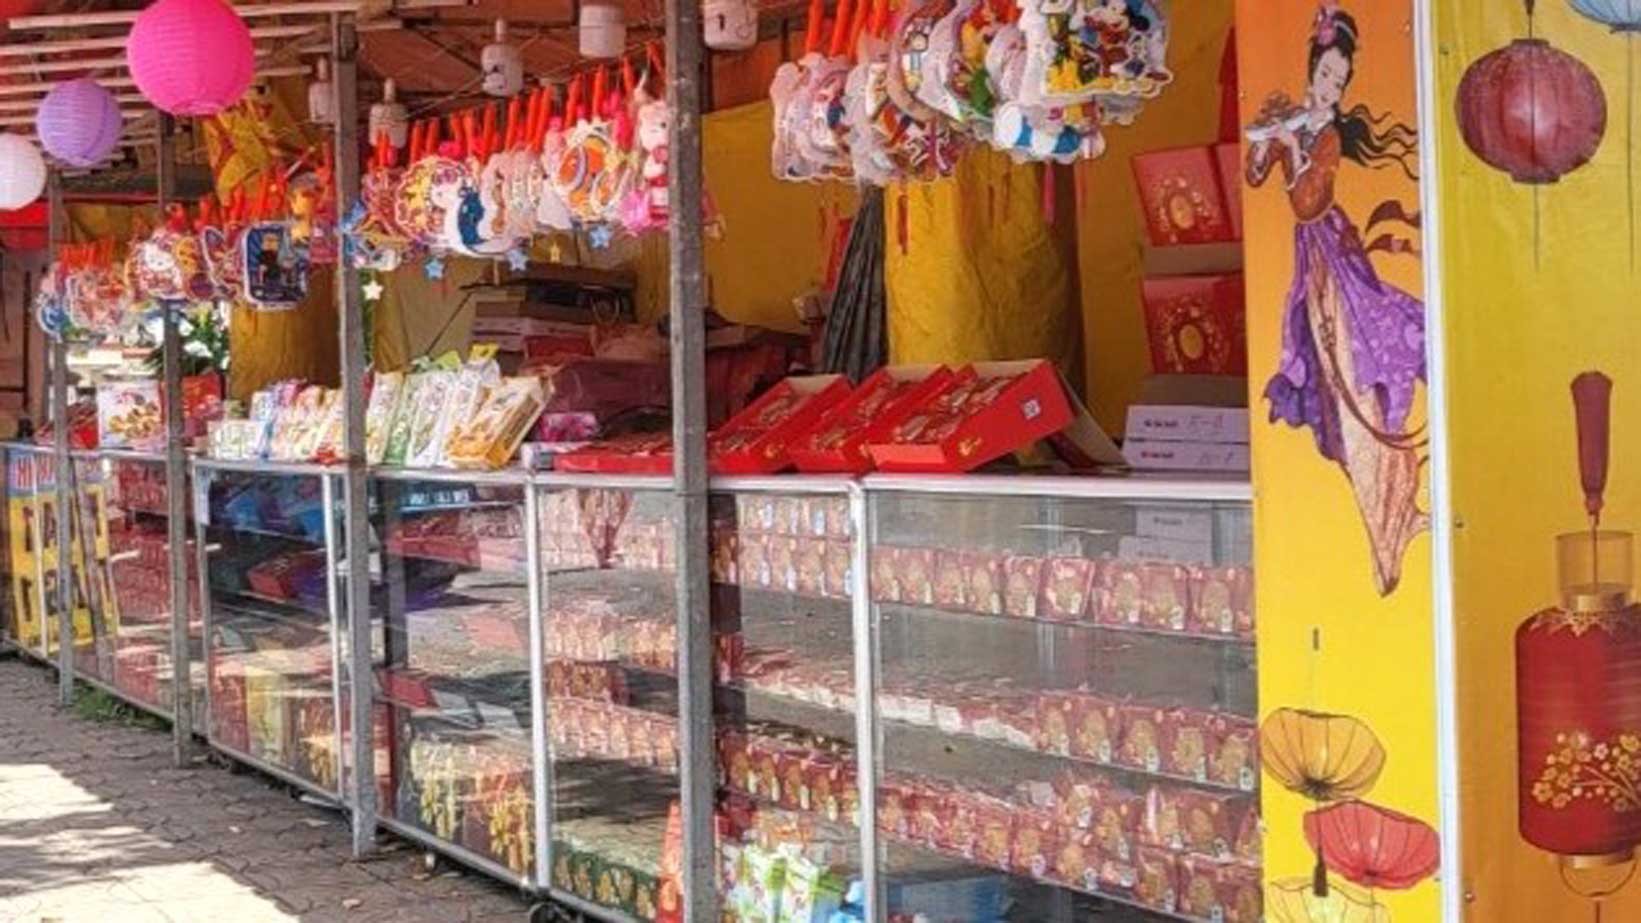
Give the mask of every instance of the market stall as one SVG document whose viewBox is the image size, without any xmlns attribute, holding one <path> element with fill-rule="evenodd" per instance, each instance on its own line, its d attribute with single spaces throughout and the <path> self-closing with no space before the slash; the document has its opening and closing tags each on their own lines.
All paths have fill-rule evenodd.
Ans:
<svg viewBox="0 0 1641 923">
<path fill-rule="evenodd" d="M 1079 923 L 1086 920 L 1316 923 L 1434 903 L 1427 760 L 1403 759 L 1386 772 L 1385 742 L 1422 754 L 1434 731 L 1375 697 L 1381 684 L 1316 678 L 1337 633 L 1374 653 L 1429 644 L 1405 621 L 1366 639 L 1353 615 L 1372 605 L 1416 608 L 1429 571 L 1409 552 L 1427 526 L 1421 316 L 1407 280 L 1417 276 L 1414 130 L 1386 114 L 1411 87 L 1365 79 L 1350 91 L 1357 45 L 1410 50 L 1405 11 L 1357 10 L 1283 0 L 1282 52 L 1297 55 L 1305 92 L 1248 61 L 1250 4 L 823 1 L 762 10 L 732 0 L 667 8 L 576 5 L 578 55 L 517 39 L 525 4 L 492 4 L 473 83 L 407 68 L 395 25 L 458 29 L 440 13 L 307 1 L 258 29 L 306 28 L 325 58 L 295 119 L 279 92 L 242 104 L 225 99 L 193 136 L 212 156 L 214 191 L 176 200 L 169 118 L 161 119 L 154 221 L 122 239 L 60 240 L 37 307 L 56 348 L 56 426 L 6 451 L 12 642 L 177 723 L 179 748 L 193 740 L 348 810 L 357 853 L 370 850 L 378 828 L 595 918 L 626 923 Z M 1377 896 L 1373 874 L 1328 838 L 1346 836 L 1344 810 L 1406 818 L 1420 851 Z M 93 373 L 84 365 L 92 344 L 123 344 L 162 360 L 141 374 Z M 1336 583 L 1338 606 L 1285 591 L 1290 571 Z M 1244 292 L 1290 291 L 1279 320 L 1244 311 Z M 1402 167 L 1334 195 L 1340 165 Z M 751 105 L 707 113 L 700 98 L 721 88 Z M 1338 333 L 1365 316 L 1393 318 L 1341 346 Z M 1252 462 L 1279 458 L 1257 492 Z"/>
</svg>

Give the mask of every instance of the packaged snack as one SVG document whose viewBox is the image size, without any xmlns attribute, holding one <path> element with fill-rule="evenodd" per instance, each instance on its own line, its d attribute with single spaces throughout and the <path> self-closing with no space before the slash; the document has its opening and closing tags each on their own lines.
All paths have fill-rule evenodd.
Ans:
<svg viewBox="0 0 1641 923">
<path fill-rule="evenodd" d="M 825 558 L 828 543 L 821 538 L 805 537 L 796 539 L 796 551 L 794 563 L 796 574 L 796 588 L 797 592 L 813 596 L 822 596 L 826 594 L 826 567 Z"/>
<path fill-rule="evenodd" d="M 1218 890 L 1220 903 L 1224 909 L 1223 918 L 1226 923 L 1261 923 L 1264 917 L 1261 874 L 1258 868 L 1232 864 L 1220 866 Z"/>
<path fill-rule="evenodd" d="M 1213 793 L 1159 784 L 1148 796 L 1145 821 L 1142 827 L 1142 838 L 1148 845 L 1180 851 L 1188 851 L 1217 859 L 1231 859 L 1239 839 L 1244 833 L 1243 825 L 1251 808 L 1246 796 Z"/>
<path fill-rule="evenodd" d="M 1074 697 L 1070 749 L 1071 755 L 1106 764 L 1113 760 L 1117 741 L 1121 739 L 1121 727 L 1118 707 L 1114 703 L 1087 692 L 1083 692 Z"/>
<path fill-rule="evenodd" d="M 920 605 L 932 605 L 934 601 L 934 583 L 935 553 L 930 549 L 901 548 L 895 557 L 900 590 L 900 601 Z"/>
<path fill-rule="evenodd" d="M 452 421 L 448 409 L 450 400 L 455 388 L 457 373 L 448 367 L 442 367 L 427 373 L 417 391 L 409 436 L 402 463 L 408 467 L 435 467 L 442 461 L 446 430 Z"/>
<path fill-rule="evenodd" d="M 405 374 L 397 372 L 376 372 L 373 377 L 371 392 L 366 412 L 366 457 L 369 464 L 378 465 L 383 463 L 387 453 L 388 439 L 399 413 L 402 398 L 405 392 Z"/>
<path fill-rule="evenodd" d="M 790 857 L 787 862 L 780 906 L 780 923 L 827 923 L 842 905 L 846 884 L 842 879 L 823 867 L 802 857 Z"/>
<path fill-rule="evenodd" d="M 949 813 L 933 845 L 937 850 L 971 859 L 975 857 L 980 831 L 980 821 L 975 793 L 967 790 L 954 788 L 946 794 L 945 809 Z"/>
<path fill-rule="evenodd" d="M 899 602 L 903 598 L 900 582 L 898 557 L 899 549 L 884 546 L 873 548 L 871 558 L 870 590 L 872 598 L 879 602 Z"/>
<path fill-rule="evenodd" d="M 1178 905 L 1177 896 L 1178 892 L 1176 860 L 1173 854 L 1164 850 L 1143 847 L 1138 853 L 1136 865 L 1137 874 L 1133 892 L 1137 901 L 1147 907 L 1169 914 L 1175 913 Z"/>
<path fill-rule="evenodd" d="M 1096 623 L 1117 626 L 1137 626 L 1141 622 L 1144 594 L 1143 563 L 1117 560 L 1108 560 L 1101 563 L 1097 580 L 1093 613 Z"/>
<path fill-rule="evenodd" d="M 1163 753 L 1163 772 L 1198 781 L 1208 781 L 1208 754 L 1213 745 L 1212 715 L 1185 709 L 1174 709 L 1165 713 L 1161 726 Z"/>
<path fill-rule="evenodd" d="M 96 409 L 98 440 L 103 448 L 131 448 L 147 450 L 163 447 L 166 438 L 159 382 L 152 380 L 108 381 L 99 386 L 96 393 Z"/>
<path fill-rule="evenodd" d="M 1103 855 L 1126 863 L 1131 862 L 1140 839 L 1140 832 L 1147 808 L 1147 798 L 1127 789 L 1112 785 L 1104 785 L 1095 790 L 1091 831 Z"/>
<path fill-rule="evenodd" d="M 1163 631 L 1184 632 L 1187 628 L 1187 614 L 1190 596 L 1190 570 L 1180 565 L 1153 562 L 1141 565 L 1143 592 L 1141 607 L 1141 624 L 1145 627 Z"/>
<path fill-rule="evenodd" d="M 974 848 L 973 860 L 990 867 L 1000 869 L 1010 869 L 1016 812 L 1014 806 L 1008 802 L 990 795 L 978 794 L 970 799 L 969 806 L 973 812 L 978 832 Z"/>
<path fill-rule="evenodd" d="M 1005 577 L 1004 612 L 1013 617 L 1031 619 L 1037 618 L 1043 578 L 1041 558 L 1010 556 L 1004 560 Z"/>
<path fill-rule="evenodd" d="M 1250 804 L 1242 819 L 1233 848 L 1233 856 L 1236 861 L 1258 868 L 1263 860 L 1263 834 L 1261 818 L 1256 805 Z"/>
<path fill-rule="evenodd" d="M 423 393 L 430 381 L 431 372 L 411 372 L 405 380 L 398 410 L 392 418 L 383 459 L 384 464 L 399 466 L 406 464 L 417 414 L 423 401 Z"/>
<path fill-rule="evenodd" d="M 1250 720 L 1238 717 L 1222 716 L 1218 719 L 1212 744 L 1214 748 L 1208 762 L 1208 779 L 1218 784 L 1253 792 L 1258 782 L 1257 726 Z"/>
<path fill-rule="evenodd" d="M 733 586 L 739 583 L 738 555 L 739 551 L 739 537 L 732 525 L 718 524 L 711 533 L 710 569 L 712 581 L 720 585 Z"/>
<path fill-rule="evenodd" d="M 839 599 L 846 599 L 851 596 L 853 579 L 854 551 L 852 543 L 847 540 L 829 540 L 825 543 L 824 576 L 824 591 L 826 596 Z"/>
<path fill-rule="evenodd" d="M 1053 865 L 1058 848 L 1059 828 L 1053 816 L 1046 811 L 1039 809 L 1020 809 L 1015 823 L 1010 865 L 1011 869 L 1017 874 L 1040 880 L 1046 879 Z"/>
<path fill-rule="evenodd" d="M 1123 706 L 1120 711 L 1123 728 L 1122 742 L 1117 752 L 1116 762 L 1129 767 L 1155 773 L 1161 771 L 1164 743 L 1163 732 L 1164 710 L 1143 706 Z"/>
<path fill-rule="evenodd" d="M 344 432 L 345 428 L 345 404 L 340 389 L 327 389 L 325 403 L 317 433 L 314 452 L 308 457 L 317 462 L 327 464 L 337 463 L 345 460 Z"/>
<path fill-rule="evenodd" d="M 912 786 L 897 780 L 886 779 L 879 785 L 879 796 L 878 825 L 880 830 L 890 835 L 904 839 L 911 838 L 912 816 L 916 809 L 916 796 Z"/>
<path fill-rule="evenodd" d="M 1088 610 L 1088 602 L 1095 571 L 1094 561 L 1082 558 L 1052 558 L 1046 563 L 1042 597 L 1043 601 L 1043 617 L 1057 621 L 1081 621 Z"/>
<path fill-rule="evenodd" d="M 769 537 L 765 535 L 741 533 L 738 543 L 739 559 L 738 563 L 739 583 L 743 586 L 768 588 L 774 586 L 774 580 L 769 553 Z"/>
<path fill-rule="evenodd" d="M 1072 755 L 1072 735 L 1075 717 L 1075 703 L 1077 696 L 1073 693 L 1062 691 L 1045 691 L 1038 695 L 1036 705 L 1037 740 L 1034 747 L 1044 752 L 1062 755 Z"/>
<path fill-rule="evenodd" d="M 448 461 L 459 468 L 504 468 L 540 412 L 544 399 L 541 382 L 535 377 L 513 377 L 502 380 L 489 389 L 479 410 L 470 418 L 465 418 L 451 430 L 448 445 Z"/>
<path fill-rule="evenodd" d="M 1219 890 L 1221 864 L 1203 857 L 1186 854 L 1177 861 L 1178 887 L 1178 912 L 1185 916 L 1212 921 L 1222 921 L 1226 918 L 1225 908 Z"/>
<path fill-rule="evenodd" d="M 972 553 L 963 555 L 962 564 L 965 588 L 965 599 L 967 608 L 985 614 L 1004 615 L 1005 575 L 1003 561 L 997 556 L 980 553 Z"/>
<path fill-rule="evenodd" d="M 445 407 L 445 419 L 441 432 L 435 438 L 440 448 L 441 454 L 437 464 L 454 464 L 448 457 L 451 434 L 466 421 L 472 420 L 486 401 L 487 394 L 501 379 L 499 366 L 495 358 L 496 348 L 493 344 L 475 344 L 470 348 L 468 358 L 456 372 Z M 535 423 L 533 415 L 526 428 Z"/>
<path fill-rule="evenodd" d="M 1205 634 L 1230 635 L 1247 638 L 1252 638 L 1254 628 L 1252 571 L 1245 567 L 1197 567 L 1192 569 L 1191 584 L 1191 607 L 1189 631 Z"/>
<path fill-rule="evenodd" d="M 967 585 L 962 554 L 950 551 L 940 551 L 935 554 L 932 587 L 933 602 L 937 605 L 950 609 L 964 609 L 967 603 Z"/>
<path fill-rule="evenodd" d="M 798 539 L 786 534 L 766 536 L 768 551 L 768 563 L 770 578 L 768 585 L 789 594 L 798 592 L 798 579 L 796 561 Z"/>
</svg>

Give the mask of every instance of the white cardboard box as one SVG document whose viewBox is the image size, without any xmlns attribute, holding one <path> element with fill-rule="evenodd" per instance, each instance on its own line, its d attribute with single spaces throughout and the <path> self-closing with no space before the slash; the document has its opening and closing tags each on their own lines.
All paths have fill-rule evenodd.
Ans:
<svg viewBox="0 0 1641 923">
<path fill-rule="evenodd" d="M 1123 560 L 1156 561 L 1179 564 L 1211 564 L 1214 560 L 1212 539 L 1193 541 L 1134 536 L 1124 536 L 1119 540 L 1118 555 Z"/>
<path fill-rule="evenodd" d="M 1132 467 L 1139 470 L 1245 473 L 1250 470 L 1250 453 L 1247 444 L 1148 440 L 1131 438 L 1124 444 L 1123 453 Z"/>
<path fill-rule="evenodd" d="M 1247 444 L 1249 440 L 1249 418 L 1247 409 L 1205 406 L 1134 405 L 1128 411 L 1125 435 L 1126 440 L 1158 440 Z"/>
</svg>

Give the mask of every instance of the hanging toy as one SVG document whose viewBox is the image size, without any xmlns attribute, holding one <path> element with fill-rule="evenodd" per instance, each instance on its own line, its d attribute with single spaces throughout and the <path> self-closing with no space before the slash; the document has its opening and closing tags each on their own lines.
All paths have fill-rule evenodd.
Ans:
<svg viewBox="0 0 1641 923">
<path fill-rule="evenodd" d="M 557 190 L 555 179 L 566 149 L 565 129 L 571 120 L 573 101 L 579 96 L 581 77 L 573 78 L 567 90 L 565 110 L 561 116 L 555 116 L 552 109 L 553 99 L 551 94 L 545 94 L 536 131 L 534 148 L 540 168 L 534 218 L 538 229 L 547 232 L 569 231 L 573 226 L 573 219 L 564 200 Z"/>
<path fill-rule="evenodd" d="M 244 234 L 241 246 L 245 300 L 257 310 L 278 311 L 295 307 L 307 296 L 309 263 L 306 249 L 293 240 L 290 221 L 270 220 L 268 216 L 282 210 L 284 196 L 282 171 L 277 185 L 266 181 L 253 208 L 253 217 Z"/>
</svg>

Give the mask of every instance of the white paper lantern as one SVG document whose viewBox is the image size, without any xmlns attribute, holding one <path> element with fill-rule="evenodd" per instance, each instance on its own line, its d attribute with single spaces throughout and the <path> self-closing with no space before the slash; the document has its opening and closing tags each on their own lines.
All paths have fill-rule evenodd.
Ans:
<svg viewBox="0 0 1641 923">
<path fill-rule="evenodd" d="M 579 26 L 579 50 L 583 57 L 597 59 L 615 59 L 625 51 L 626 31 L 623 7 L 611 4 L 587 4 L 581 7 Z"/>
<path fill-rule="evenodd" d="M 498 97 L 508 97 L 518 94 L 524 87 L 524 68 L 521 50 L 507 41 L 507 22 L 498 18 L 495 25 L 495 41 L 482 50 L 480 63 L 483 74 L 483 89 L 486 94 Z"/>
<path fill-rule="evenodd" d="M 758 24 L 756 7 L 751 0 L 707 0 L 703 5 L 704 44 L 710 49 L 722 51 L 739 51 L 749 49 L 756 45 L 758 37 Z"/>
<path fill-rule="evenodd" d="M 321 57 L 316 64 L 316 78 L 308 87 L 308 104 L 309 120 L 317 124 L 333 124 L 335 120 L 335 101 L 334 90 L 330 75 L 329 60 Z"/>
<path fill-rule="evenodd" d="M 396 148 L 404 147 L 408 139 L 408 112 L 405 106 L 397 100 L 396 83 L 391 77 L 384 81 L 384 99 L 370 107 L 368 122 L 369 140 L 372 147 L 385 131 L 391 145 Z"/>
<path fill-rule="evenodd" d="M 43 193 L 46 181 L 47 171 L 42 155 L 32 142 L 15 134 L 3 133 L 0 137 L 0 210 L 15 210 L 31 204 Z"/>
</svg>

